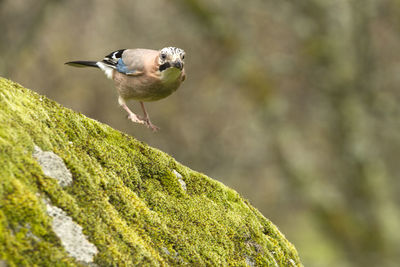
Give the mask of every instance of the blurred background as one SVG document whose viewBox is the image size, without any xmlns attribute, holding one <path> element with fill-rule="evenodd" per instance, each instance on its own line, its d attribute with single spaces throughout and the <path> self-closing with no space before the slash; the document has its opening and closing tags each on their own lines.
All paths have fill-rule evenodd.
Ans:
<svg viewBox="0 0 400 267">
<path fill-rule="evenodd" d="M 235 189 L 277 225 L 296 247 L 305 266 L 400 266 L 400 179 L 400 115 L 400 0 L 273 1 L 205 0 L 110 1 L 104 0 L 0 0 L 0 75 L 9 78 L 74 110 L 111 126 L 170 154 L 182 163 L 208 175 Z M 99 60 L 112 51 L 123 48 L 146 48 L 159 49 L 165 46 L 176 46 L 185 49 L 187 79 L 177 92 L 164 100 L 146 104 L 153 123 L 162 129 L 156 133 L 127 120 L 125 112 L 118 106 L 117 95 L 112 82 L 96 69 L 76 69 L 62 64 L 71 60 Z M 133 101 L 127 105 L 141 114 L 139 103 Z"/>
</svg>

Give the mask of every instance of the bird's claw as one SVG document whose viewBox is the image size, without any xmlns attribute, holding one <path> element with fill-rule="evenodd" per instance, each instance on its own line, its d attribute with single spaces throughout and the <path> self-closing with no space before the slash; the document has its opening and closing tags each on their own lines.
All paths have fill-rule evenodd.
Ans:
<svg viewBox="0 0 400 267">
<path fill-rule="evenodd" d="M 144 121 L 146 126 L 152 130 L 154 132 L 158 131 L 160 128 L 151 123 L 152 122 L 148 119 L 145 119 Z"/>
<path fill-rule="evenodd" d="M 151 123 L 150 119 L 148 118 L 143 117 L 139 115 L 132 113 L 127 115 L 127 118 L 133 122 L 141 124 L 143 124 L 148 128 L 155 132 L 160 129 L 160 128 Z"/>
</svg>

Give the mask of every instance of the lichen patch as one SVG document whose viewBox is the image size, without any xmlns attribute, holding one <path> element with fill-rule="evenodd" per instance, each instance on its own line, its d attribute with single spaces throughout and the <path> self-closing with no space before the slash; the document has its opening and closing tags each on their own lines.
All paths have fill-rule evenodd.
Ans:
<svg viewBox="0 0 400 267">
<path fill-rule="evenodd" d="M 82 231 L 82 227 L 73 221 L 63 210 L 48 203 L 46 205 L 48 215 L 52 217 L 52 228 L 54 232 L 59 238 L 63 246 L 69 255 L 73 257 L 78 261 L 89 263 L 93 262 L 93 258 L 98 252 L 97 248 L 93 244 L 89 242 L 85 236 Z"/>
<path fill-rule="evenodd" d="M 181 174 L 179 173 L 174 169 L 173 171 L 174 175 L 178 178 L 178 182 L 180 183 L 182 189 L 185 191 L 187 190 L 186 184 L 184 180 L 181 178 L 183 178 Z"/>
<path fill-rule="evenodd" d="M 70 185 L 72 182 L 72 177 L 71 173 L 65 165 L 64 161 L 60 157 L 54 153 L 50 151 L 42 151 L 39 146 L 34 146 L 33 156 L 37 161 L 41 167 L 44 174 L 48 176 L 57 180 L 60 186 L 64 187 Z"/>
</svg>

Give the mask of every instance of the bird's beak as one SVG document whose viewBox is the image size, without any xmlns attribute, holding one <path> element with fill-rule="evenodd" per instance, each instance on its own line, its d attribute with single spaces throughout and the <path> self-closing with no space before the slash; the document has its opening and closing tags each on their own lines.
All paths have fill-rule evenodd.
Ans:
<svg viewBox="0 0 400 267">
<path fill-rule="evenodd" d="M 183 64 L 180 60 L 176 60 L 178 61 L 173 62 L 172 66 L 181 70 L 183 69 Z"/>
</svg>

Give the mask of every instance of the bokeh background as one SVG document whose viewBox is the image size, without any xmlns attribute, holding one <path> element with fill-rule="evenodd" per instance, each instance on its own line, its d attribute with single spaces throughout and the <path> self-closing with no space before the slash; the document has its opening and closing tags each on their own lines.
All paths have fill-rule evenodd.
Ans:
<svg viewBox="0 0 400 267">
<path fill-rule="evenodd" d="M 72 109 L 129 134 L 172 155 L 179 161 L 222 182 L 238 191 L 267 217 L 272 220 L 296 247 L 305 266 L 399 266 L 400 258 L 400 98 L 400 0 L 310 0 L 306 1 L 174 0 L 122 1 L 94 0 L 0 0 L 0 75 L 14 80 Z M 176 46 L 185 49 L 187 79 L 178 91 L 166 99 L 146 105 L 153 121 L 162 130 L 156 133 L 127 121 L 125 112 L 117 105 L 117 95 L 112 83 L 99 70 L 71 68 L 62 64 L 70 60 L 99 60 L 113 50 L 138 47 L 158 49 L 166 46 Z M 132 110 L 141 113 L 139 105 L 131 101 Z"/>
</svg>

